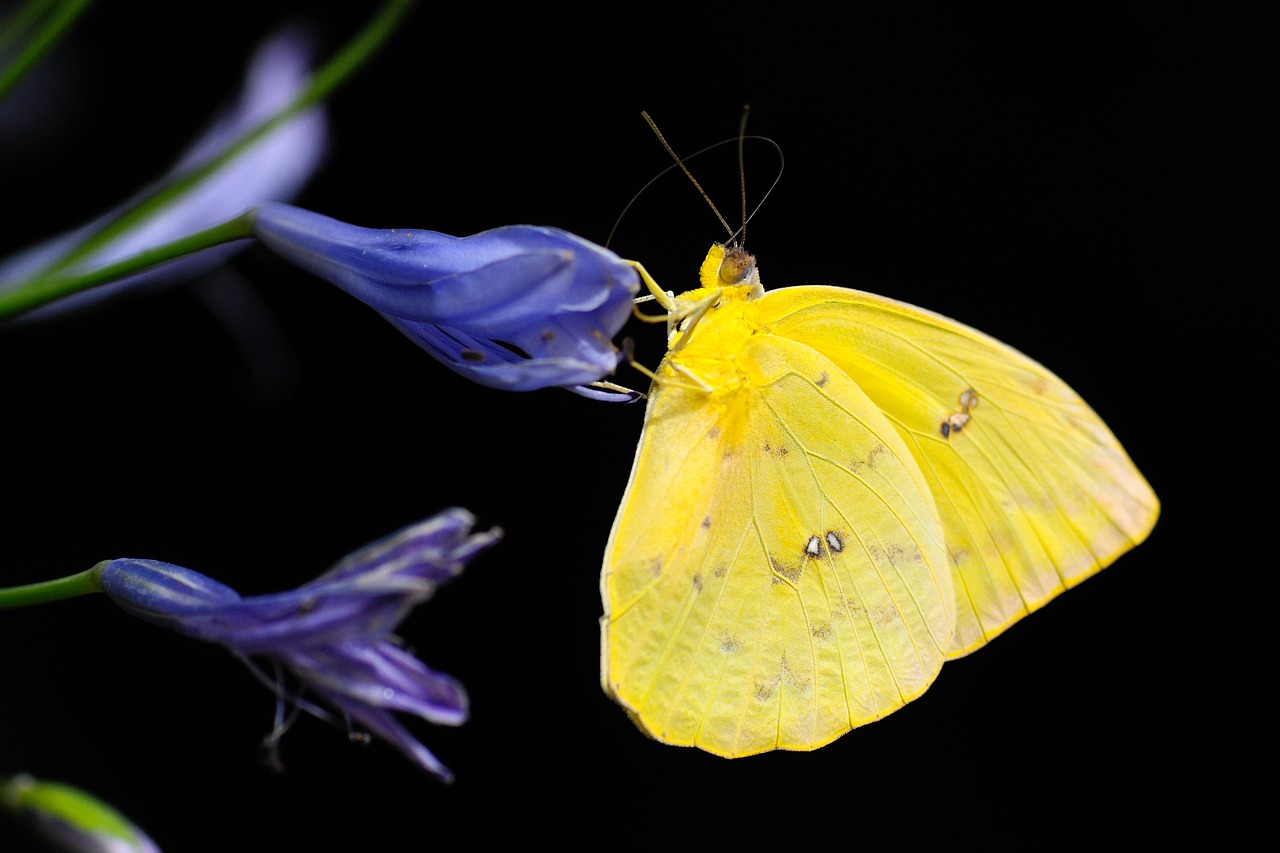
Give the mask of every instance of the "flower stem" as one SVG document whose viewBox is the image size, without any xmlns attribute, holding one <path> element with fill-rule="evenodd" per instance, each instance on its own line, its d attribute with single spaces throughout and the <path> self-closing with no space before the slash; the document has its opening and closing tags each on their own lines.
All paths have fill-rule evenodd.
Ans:
<svg viewBox="0 0 1280 853">
<path fill-rule="evenodd" d="M 13 61 L 4 67 L 0 67 L 0 101 L 4 98 L 59 39 L 67 29 L 94 0 L 69 0 L 59 3 L 48 0 L 28 0 L 24 7 L 15 12 L 0 31 L 0 55 L 21 38 L 28 28 L 39 26 L 38 30 Z M 42 21 L 37 20 L 47 13 L 50 5 L 58 6 Z"/>
<path fill-rule="evenodd" d="M 46 603 L 103 591 L 99 582 L 99 567 L 105 563 L 101 563 L 83 572 L 54 580 L 13 587 L 0 588 L 0 610 Z"/>
<path fill-rule="evenodd" d="M 0 322 L 60 299 L 146 270 L 159 264 L 226 243 L 253 237 L 253 218 L 257 211 L 251 209 L 228 221 L 163 245 L 142 252 L 105 266 L 74 274 L 41 277 L 7 291 L 0 291 Z"/>
<path fill-rule="evenodd" d="M 388 0 L 377 15 L 327 63 L 312 74 L 308 83 L 291 103 L 275 114 L 247 131 L 218 155 L 194 169 L 163 183 L 148 195 L 104 225 L 46 270 L 41 277 L 65 269 L 86 258 L 181 196 L 241 153 L 249 146 L 297 114 L 325 99 L 369 59 L 392 34 L 416 0 Z"/>
</svg>

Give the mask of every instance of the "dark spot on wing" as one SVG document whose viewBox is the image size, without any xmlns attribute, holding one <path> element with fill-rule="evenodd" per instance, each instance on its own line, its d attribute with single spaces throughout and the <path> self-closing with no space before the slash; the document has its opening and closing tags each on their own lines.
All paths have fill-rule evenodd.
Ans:
<svg viewBox="0 0 1280 853">
<path fill-rule="evenodd" d="M 900 620 L 899 612 L 896 607 L 890 604 L 876 606 L 869 614 L 873 622 L 880 625 L 888 624 Z"/>
<path fill-rule="evenodd" d="M 908 549 L 897 543 L 890 543 L 884 547 L 873 544 L 867 545 L 867 553 L 875 564 L 880 565 L 886 562 L 896 567 L 909 563 L 923 563 L 923 554 L 913 543 Z"/>
<path fill-rule="evenodd" d="M 780 659 L 779 672 L 779 679 L 784 680 L 790 685 L 797 690 L 803 692 L 807 691 L 810 685 L 810 678 L 801 670 L 794 669 L 790 667 L 788 659 L 784 651 Z"/>
<path fill-rule="evenodd" d="M 785 651 L 780 657 L 777 670 L 773 677 L 767 680 L 759 679 L 755 681 L 754 693 L 756 700 L 765 701 L 770 699 L 780 683 L 785 682 L 798 692 L 808 692 L 811 687 L 811 679 L 801 671 L 794 669 L 790 666 Z"/>
<path fill-rule="evenodd" d="M 775 447 L 769 441 L 765 441 L 762 449 L 766 454 L 780 458 L 785 457 L 789 452 L 788 448 L 784 445 Z"/>
<path fill-rule="evenodd" d="M 476 363 L 485 361 L 486 357 L 484 353 L 474 350 L 467 349 L 460 352 L 461 357 L 465 361 Z"/>
<path fill-rule="evenodd" d="M 704 529 L 709 529 L 712 523 L 710 516 L 704 516 L 700 526 Z"/>
<path fill-rule="evenodd" d="M 775 557 L 770 555 L 770 560 L 773 571 L 778 576 L 793 584 L 799 581 L 801 574 L 801 564 L 788 565 L 781 562 Z"/>
<path fill-rule="evenodd" d="M 824 387 L 829 381 L 829 377 L 828 373 L 824 369 L 820 374 L 818 378 L 815 383 L 817 387 Z"/>
<path fill-rule="evenodd" d="M 940 427 L 940 432 L 943 437 L 948 439 L 953 435 L 960 433 L 970 422 L 972 417 L 971 410 L 977 406 L 979 399 L 977 393 L 974 389 L 970 388 L 962 392 L 958 399 L 961 407 L 959 411 L 949 413 L 943 420 Z"/>
<path fill-rule="evenodd" d="M 946 420 L 942 422 L 940 431 L 944 438 L 949 438 L 950 435 L 959 433 L 970 422 L 970 416 L 966 413 L 960 412 L 950 414 Z"/>
<path fill-rule="evenodd" d="M 692 584 L 697 591 L 701 592 L 703 588 L 703 581 L 700 573 L 695 573 L 692 578 Z"/>
<path fill-rule="evenodd" d="M 861 472 L 864 468 L 869 469 L 874 469 L 880 456 L 888 452 L 888 448 L 883 444 L 878 444 L 869 450 L 864 460 L 855 460 L 849 464 L 852 472 L 857 473 Z"/>
</svg>

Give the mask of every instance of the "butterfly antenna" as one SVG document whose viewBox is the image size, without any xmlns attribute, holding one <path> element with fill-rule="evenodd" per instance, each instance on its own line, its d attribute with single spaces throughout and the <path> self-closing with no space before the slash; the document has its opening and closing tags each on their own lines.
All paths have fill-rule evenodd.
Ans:
<svg viewBox="0 0 1280 853">
<path fill-rule="evenodd" d="M 696 179 L 683 161 L 669 144 L 647 111 L 642 111 L 641 115 L 648 124 L 663 146 L 676 162 L 677 166 L 682 170 L 709 206 L 721 224 L 730 235 L 734 233 L 732 229 L 711 200 L 709 196 Z"/>
<path fill-rule="evenodd" d="M 740 181 L 743 214 L 742 225 L 739 230 L 731 234 L 730 239 L 735 241 L 740 245 L 745 245 L 745 235 L 747 224 L 759 211 L 780 181 L 785 164 L 783 153 L 780 145 L 772 138 L 745 134 L 746 124 L 750 107 L 748 103 L 744 107 L 738 136 Z M 745 181 L 745 143 L 747 139 L 760 140 L 771 145 L 779 157 L 779 164 L 774 179 L 767 190 L 748 215 L 747 210 L 747 201 Z"/>
<path fill-rule="evenodd" d="M 745 161 L 744 148 L 746 124 L 750 107 L 749 104 L 744 104 L 738 135 L 738 161 L 740 177 L 740 184 L 742 223 L 739 233 L 740 244 L 745 246 L 745 233 L 748 220 L 747 211 L 747 198 L 745 182 Z"/>
<path fill-rule="evenodd" d="M 647 181 L 629 200 L 616 219 L 603 245 L 607 248 L 612 244 L 612 240 L 627 213 L 648 188 L 672 170 L 678 168 L 682 169 L 694 184 L 715 213 L 732 240 L 745 230 L 745 223 L 757 213 L 774 188 L 780 180 L 783 162 L 781 147 L 773 140 L 763 136 L 747 135 L 719 141 L 707 146 L 683 159 L 676 157 L 676 162 L 662 170 Z M 686 167 L 685 163 L 723 145 L 733 142 L 744 143 L 747 139 L 763 141 L 772 146 L 779 156 L 779 168 L 774 180 L 769 189 L 748 216 L 744 217 L 744 227 L 736 232 L 731 229 Z M 668 144 L 663 140 L 664 147 L 675 157 L 674 153 Z M 745 183 L 743 183 L 744 203 L 745 209 Z"/>
</svg>

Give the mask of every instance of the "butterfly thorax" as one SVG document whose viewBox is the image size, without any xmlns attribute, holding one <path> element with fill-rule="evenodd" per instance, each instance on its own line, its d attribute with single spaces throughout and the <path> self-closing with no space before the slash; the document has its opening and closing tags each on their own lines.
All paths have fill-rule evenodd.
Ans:
<svg viewBox="0 0 1280 853">
<path fill-rule="evenodd" d="M 670 329 L 668 354 L 659 372 L 670 380 L 695 383 L 712 395 L 732 392 L 745 380 L 735 358 L 747 339 L 759 330 L 754 302 L 764 294 L 754 259 L 739 247 L 712 246 L 701 268 L 700 277 L 703 286 L 676 296 L 673 316 L 680 318 Z"/>
</svg>

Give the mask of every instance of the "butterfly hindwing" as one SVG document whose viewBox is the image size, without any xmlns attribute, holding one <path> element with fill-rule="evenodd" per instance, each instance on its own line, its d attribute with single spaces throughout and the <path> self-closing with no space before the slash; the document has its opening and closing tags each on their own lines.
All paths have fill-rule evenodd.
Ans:
<svg viewBox="0 0 1280 853">
<path fill-rule="evenodd" d="M 774 749 L 812 749 L 891 711 L 923 692 L 935 677 L 951 645 L 955 597 L 937 513 L 924 476 L 898 432 L 862 390 L 829 359 L 799 342 L 767 333 L 735 338 L 733 331 L 758 303 L 735 301 L 704 316 L 688 345 L 669 356 L 709 386 L 709 391 L 661 381 L 651 398 L 632 475 L 609 541 L 602 580 L 602 679 L 604 686 L 654 738 L 733 757 Z"/>
<path fill-rule="evenodd" d="M 1157 519 L 1159 504 L 1154 494 L 1107 426 L 1071 388 L 1040 364 L 993 338 L 948 318 L 879 296 L 838 287 L 777 288 L 760 299 L 760 321 L 774 334 L 794 339 L 823 353 L 862 388 L 893 423 L 927 478 L 942 521 L 958 597 L 957 627 L 952 656 L 971 652 L 1065 589 L 1090 576 L 1146 537 Z"/>
</svg>

